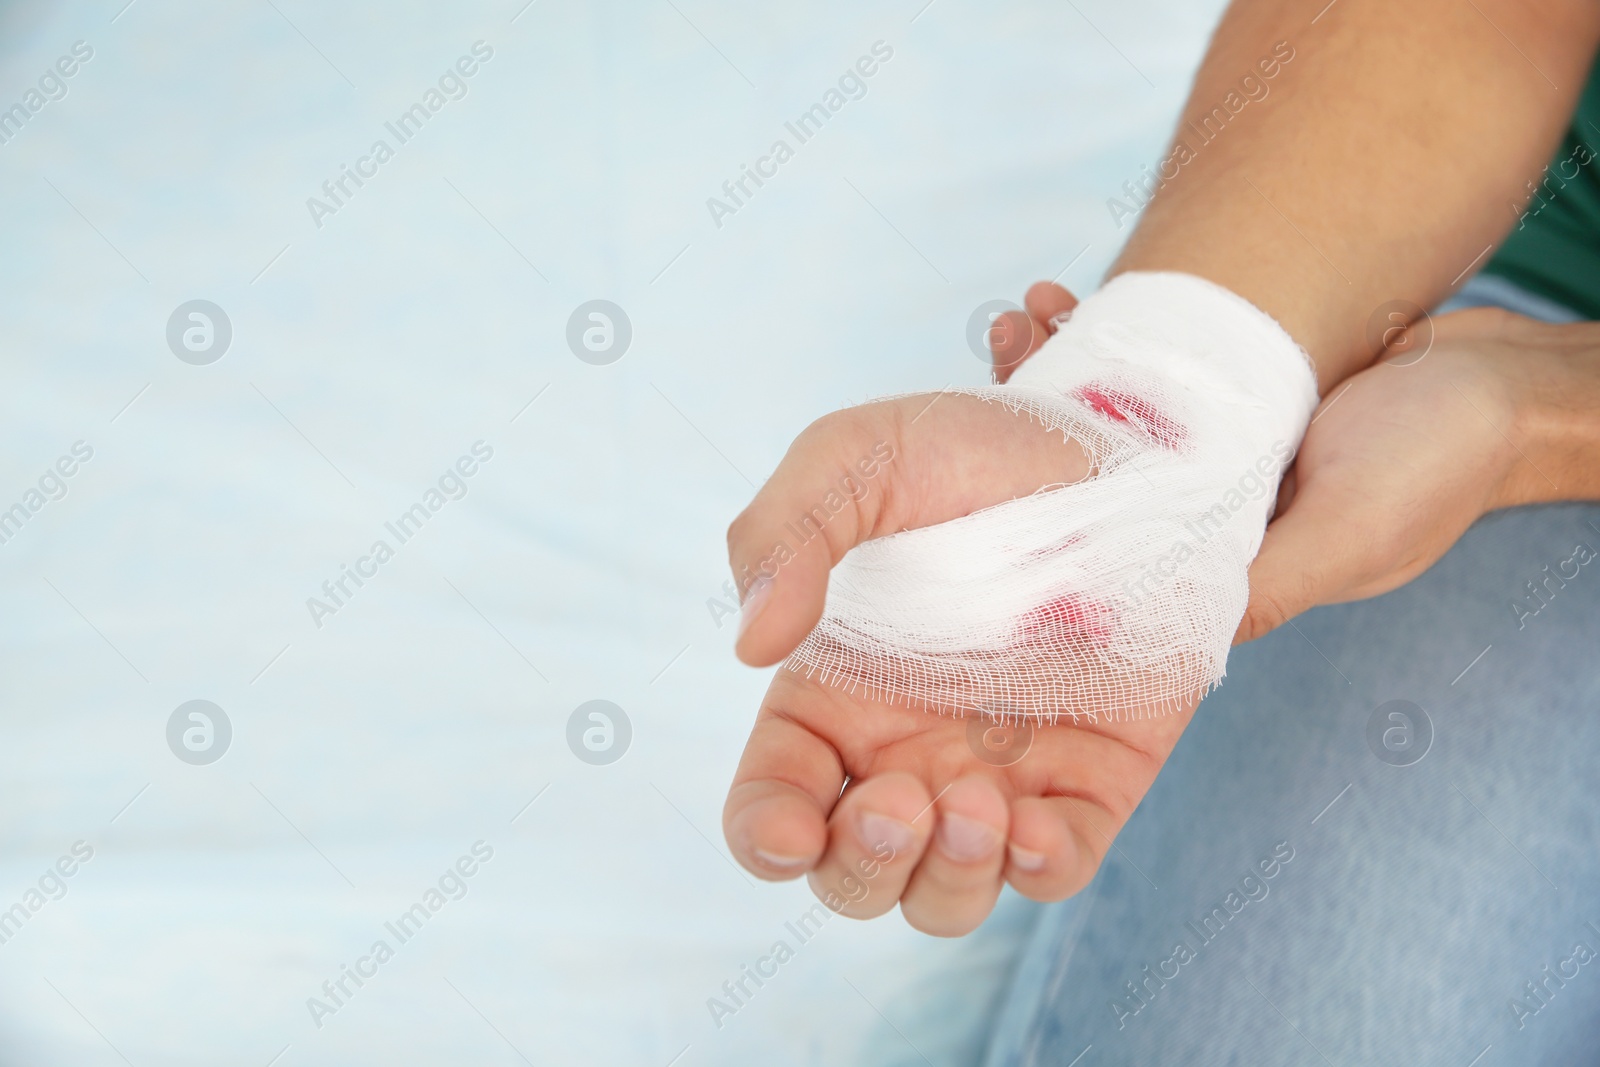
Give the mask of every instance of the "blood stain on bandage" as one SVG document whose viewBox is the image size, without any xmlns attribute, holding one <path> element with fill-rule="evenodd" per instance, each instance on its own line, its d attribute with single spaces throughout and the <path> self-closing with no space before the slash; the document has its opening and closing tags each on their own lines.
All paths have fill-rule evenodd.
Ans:
<svg viewBox="0 0 1600 1067">
<path fill-rule="evenodd" d="M 1070 645 L 1104 646 L 1109 642 L 1112 612 L 1104 606 L 1087 602 L 1074 595 L 1068 594 L 1053 599 L 1024 615 L 1020 621 L 1021 632 L 1018 644 L 1023 646 L 1059 648 Z"/>
<path fill-rule="evenodd" d="M 1181 447 L 1186 435 L 1183 427 L 1173 422 L 1146 400 L 1116 389 L 1107 389 L 1091 384 L 1078 388 L 1074 395 L 1097 413 L 1118 422 L 1134 425 L 1165 446 L 1175 449 Z"/>
</svg>

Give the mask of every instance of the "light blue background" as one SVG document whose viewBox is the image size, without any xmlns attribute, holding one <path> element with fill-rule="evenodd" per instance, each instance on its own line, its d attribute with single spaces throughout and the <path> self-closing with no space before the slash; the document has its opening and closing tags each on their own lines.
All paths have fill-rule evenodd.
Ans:
<svg viewBox="0 0 1600 1067">
<path fill-rule="evenodd" d="M 806 422 L 846 402 L 984 377 L 963 336 L 973 308 L 1047 277 L 1090 289 L 1123 239 L 1104 202 L 1158 156 L 1219 3 L 759 5 L 689 1 L 339 4 L 112 1 L 43 8 L 10 4 L 0 22 L 0 106 L 8 106 L 80 38 L 95 56 L 0 152 L 1 508 L 13 503 L 79 438 L 95 456 L 0 552 L 1 909 L 80 838 L 96 855 L 0 952 L 0 1063 L 146 1064 L 573 1063 L 660 1065 L 972 1062 L 1032 907 L 1009 895 L 984 931 L 960 942 L 923 938 L 894 915 L 868 925 L 835 920 L 719 1031 L 705 1004 L 812 902 L 805 886 L 751 883 L 730 864 L 719 831 L 721 800 L 767 676 L 737 666 L 706 602 L 722 594 L 725 527 Z M 462 901 L 452 902 L 319 1031 L 305 1003 L 478 838 L 496 850 Z M 316 629 L 304 603 L 480 438 L 495 457 L 337 616 Z M 314 227 L 305 202 L 480 39 L 494 59 L 335 216 Z M 704 204 L 881 39 L 895 54 L 825 129 L 719 229 Z M 633 721 L 633 748 L 611 767 L 583 765 L 564 743 L 569 712 L 596 697 L 617 701 Z M 180 763 L 163 736 L 172 709 L 196 697 L 218 702 L 234 724 L 232 750 L 207 768 Z M 568 314 L 593 297 L 625 307 L 635 340 L 615 366 L 590 367 L 565 348 Z M 220 363 L 191 367 L 165 347 L 167 316 L 195 297 L 225 308 L 235 337 Z"/>
</svg>

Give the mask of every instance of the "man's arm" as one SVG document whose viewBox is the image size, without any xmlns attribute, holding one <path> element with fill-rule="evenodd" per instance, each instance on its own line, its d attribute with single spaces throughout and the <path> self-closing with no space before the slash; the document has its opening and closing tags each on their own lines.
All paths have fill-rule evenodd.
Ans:
<svg viewBox="0 0 1600 1067">
<path fill-rule="evenodd" d="M 1178 269 L 1218 282 L 1274 316 L 1313 356 L 1323 392 L 1372 360 L 1367 323 L 1379 306 L 1399 298 L 1429 308 L 1486 261 L 1489 248 L 1503 239 L 1570 119 L 1600 38 L 1600 6 L 1592 0 L 1419 0 L 1401 5 L 1372 0 L 1236 0 L 1220 24 L 1183 113 L 1173 151 L 1163 159 L 1161 186 L 1111 272 Z M 1246 76 L 1268 87 L 1268 96 L 1250 102 Z"/>
</svg>

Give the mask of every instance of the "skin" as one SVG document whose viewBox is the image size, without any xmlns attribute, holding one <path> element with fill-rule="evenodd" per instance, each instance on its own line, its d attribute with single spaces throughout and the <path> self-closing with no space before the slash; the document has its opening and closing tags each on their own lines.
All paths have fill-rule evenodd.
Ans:
<svg viewBox="0 0 1600 1067">
<path fill-rule="evenodd" d="M 1323 393 L 1375 359 L 1366 328 L 1376 308 L 1401 298 L 1423 308 L 1436 306 L 1517 222 L 1510 204 L 1523 204 L 1567 127 L 1600 40 L 1600 7 L 1587 0 L 1414 0 L 1399 8 L 1382 0 L 1340 0 L 1311 25 L 1321 3 L 1248 0 L 1234 3 L 1223 18 L 1183 112 L 1182 137 L 1284 41 L 1295 53 L 1274 78 L 1267 98 L 1250 103 L 1155 195 L 1112 270 L 1179 270 L 1203 276 L 1243 296 L 1279 321 L 1313 358 Z"/>
<path fill-rule="evenodd" d="M 1367 334 L 1374 308 L 1400 297 L 1430 307 L 1515 220 L 1506 206 L 1550 157 L 1600 36 L 1600 11 L 1590 3 L 1423 0 L 1405 8 L 1406 34 L 1395 33 L 1393 9 L 1375 0 L 1342 0 L 1312 27 L 1304 4 L 1254 0 L 1231 8 L 1200 72 L 1187 114 L 1206 113 L 1279 40 L 1293 40 L 1296 56 L 1274 79 L 1271 96 L 1251 105 L 1155 196 L 1114 270 L 1185 270 L 1228 286 L 1277 318 L 1312 356 L 1325 395 L 1250 574 L 1251 601 L 1237 636 L 1248 640 L 1314 604 L 1367 597 L 1402 584 L 1431 564 L 1485 511 L 1528 501 L 1600 497 L 1600 340 L 1593 326 L 1550 327 L 1496 312 L 1466 312 L 1431 320 L 1433 339 L 1377 365 Z M 988 915 L 1004 881 L 1035 900 L 1061 899 L 1086 885 L 1188 724 L 1194 704 L 1160 718 L 1039 728 L 1027 756 L 1007 768 L 988 765 L 968 747 L 966 721 L 862 699 L 780 669 L 763 701 L 723 812 L 731 852 L 760 878 L 806 877 L 819 896 L 849 897 L 842 881 L 883 842 L 896 852 L 846 914 L 867 919 L 898 906 L 911 926 L 936 935 L 963 935 Z M 730 562 L 746 598 L 736 653 L 754 667 L 779 663 L 820 619 L 829 571 L 854 544 L 904 528 L 931 525 L 1086 473 L 1077 447 L 971 397 L 908 397 L 833 413 L 807 429 L 729 532 Z M 830 493 L 880 441 L 895 449 L 863 498 L 845 509 L 768 582 L 747 585 L 785 526 Z M 993 333 L 1000 380 L 1049 336 L 1050 319 L 1075 303 L 1066 291 L 1041 284 Z M 1514 30 L 1524 61 L 1494 26 Z"/>
</svg>

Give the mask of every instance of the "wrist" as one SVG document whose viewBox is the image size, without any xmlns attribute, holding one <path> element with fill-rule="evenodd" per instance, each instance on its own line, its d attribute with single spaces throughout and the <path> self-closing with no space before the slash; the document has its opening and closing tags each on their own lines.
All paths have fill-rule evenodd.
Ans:
<svg viewBox="0 0 1600 1067">
<path fill-rule="evenodd" d="M 1567 500 L 1600 499 L 1600 325 L 1585 323 L 1557 326 L 1530 323 L 1517 326 L 1517 333 L 1527 333 L 1496 360 L 1513 416 L 1505 433 L 1517 452 L 1494 497 L 1492 508 Z"/>
<path fill-rule="evenodd" d="M 1222 456 L 1241 446 L 1252 460 L 1281 442 L 1291 449 L 1298 445 L 1318 401 L 1314 369 L 1303 349 L 1275 320 L 1235 292 L 1186 272 L 1123 272 L 1078 304 L 1059 331 L 1010 378 L 1010 386 L 1048 390 L 1072 397 L 1116 421 L 1134 423 L 1175 449 L 1183 437 L 1192 448 Z"/>
</svg>

